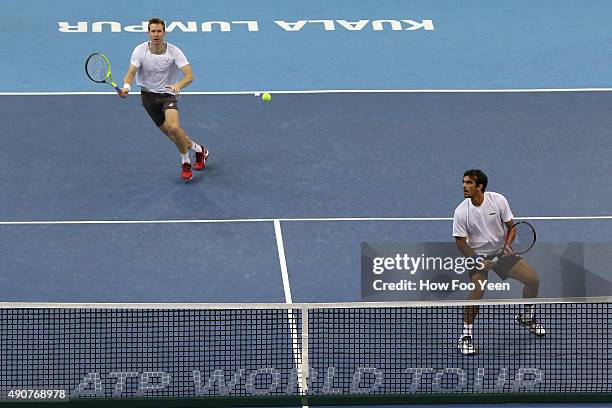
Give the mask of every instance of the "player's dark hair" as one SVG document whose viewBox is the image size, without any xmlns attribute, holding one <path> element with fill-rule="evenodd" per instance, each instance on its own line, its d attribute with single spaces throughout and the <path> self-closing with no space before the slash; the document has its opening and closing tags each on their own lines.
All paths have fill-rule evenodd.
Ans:
<svg viewBox="0 0 612 408">
<path fill-rule="evenodd" d="M 481 185 L 482 185 L 482 192 L 484 193 L 486 189 L 488 183 L 488 179 L 486 175 L 481 170 L 477 169 L 472 169 L 464 172 L 464 177 L 468 177 L 474 180 L 476 185 L 476 186 Z"/>
<path fill-rule="evenodd" d="M 151 18 L 148 22 L 148 31 L 150 31 L 150 25 L 153 24 L 162 24 L 164 32 L 166 28 L 165 23 L 162 19 L 158 18 Z"/>
</svg>

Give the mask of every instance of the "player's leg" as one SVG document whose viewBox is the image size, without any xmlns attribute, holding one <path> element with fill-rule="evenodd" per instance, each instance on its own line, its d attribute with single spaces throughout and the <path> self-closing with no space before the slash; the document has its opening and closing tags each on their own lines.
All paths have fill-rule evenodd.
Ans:
<svg viewBox="0 0 612 408">
<path fill-rule="evenodd" d="M 164 133 L 174 142 L 181 155 L 188 154 L 191 146 L 191 141 L 185 132 L 180 126 L 180 121 L 178 111 L 174 109 L 165 109 L 164 114 L 165 120 L 160 129 Z"/>
<path fill-rule="evenodd" d="M 517 260 L 507 273 L 507 276 L 519 281 L 524 284 L 523 293 L 523 298 L 534 298 L 538 296 L 539 288 L 539 279 L 538 275 L 525 260 L 516 256 Z"/>
<path fill-rule="evenodd" d="M 176 107 L 176 103 L 172 104 L 166 103 L 167 106 L 164 112 L 165 120 L 161 130 L 168 135 L 172 135 L 173 140 L 182 157 L 184 164 L 185 160 L 189 163 L 188 156 L 188 151 L 191 150 L 195 152 L 196 160 L 194 168 L 197 170 L 201 170 L 205 168 L 206 163 L 209 153 L 206 147 L 192 141 L 184 130 L 180 125 L 179 113 Z"/>
<path fill-rule="evenodd" d="M 164 112 L 164 123 L 160 126 L 160 130 L 171 138 L 176 146 L 181 156 L 181 178 L 185 180 L 189 180 L 193 177 L 192 168 L 189 156 L 189 151 L 191 143 L 185 132 L 181 128 L 179 118 L 178 111 L 174 109 L 166 109 Z"/>
<path fill-rule="evenodd" d="M 182 172 L 181 177 L 186 180 L 192 179 L 191 165 L 189 159 L 187 144 L 179 131 L 180 127 L 177 109 L 168 109 L 176 105 L 176 98 L 173 96 L 163 95 L 151 92 L 141 91 L 141 97 L 142 103 L 146 111 L 159 129 L 174 143 L 181 154 L 182 160 Z M 177 115 L 168 115 L 165 113 L 171 110 Z"/>
<path fill-rule="evenodd" d="M 477 354 L 477 349 L 474 343 L 473 326 L 479 311 L 479 306 L 465 306 L 463 312 L 463 331 L 458 343 L 458 347 L 461 353 L 466 355 Z M 470 273 L 470 280 L 475 286 L 468 296 L 468 300 L 479 300 L 483 298 L 485 292 L 482 288 L 481 283 L 487 280 L 487 272 L 483 271 L 473 270 Z"/>
<path fill-rule="evenodd" d="M 164 128 L 163 125 L 159 127 L 160 131 L 166 135 L 170 141 L 176 145 L 175 138 L 174 134 L 169 132 L 169 131 Z"/>
<path fill-rule="evenodd" d="M 506 274 L 507 277 L 517 280 L 523 284 L 523 298 L 533 298 L 537 297 L 539 289 L 539 277 L 536 271 L 532 269 L 530 265 L 525 260 L 520 257 L 515 257 L 515 261 Z M 523 311 L 516 316 L 516 322 L 528 328 L 533 333 L 539 336 L 545 335 L 545 329 L 543 325 L 537 321 L 536 317 L 535 306 L 532 304 L 526 304 Z"/>
<path fill-rule="evenodd" d="M 470 273 L 470 279 L 475 287 L 468 296 L 468 300 L 479 300 L 483 298 L 485 292 L 482 288 L 482 283 L 487 280 L 487 273 L 482 271 L 478 271 Z M 464 323 L 472 324 L 475 320 L 479 310 L 479 306 L 468 306 L 464 308 Z"/>
</svg>

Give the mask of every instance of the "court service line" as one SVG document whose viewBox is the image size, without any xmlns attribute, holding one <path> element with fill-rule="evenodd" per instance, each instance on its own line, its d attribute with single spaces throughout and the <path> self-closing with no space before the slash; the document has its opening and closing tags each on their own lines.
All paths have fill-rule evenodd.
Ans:
<svg viewBox="0 0 612 408">
<path fill-rule="evenodd" d="M 183 95 L 252 95 L 267 92 L 277 94 L 317 94 L 350 93 L 536 93 L 559 92 L 611 92 L 612 88 L 506 88 L 498 89 L 330 89 L 308 90 L 263 90 L 241 91 L 187 91 L 180 93 Z M 0 92 L 0 96 L 51 96 L 106 95 L 117 95 L 112 91 L 44 91 L 42 92 Z M 137 95 L 141 93 L 137 91 L 130 94 Z"/>
<path fill-rule="evenodd" d="M 313 217 L 309 218 L 264 218 L 242 219 L 197 219 L 153 220 L 59 220 L 17 221 L 0 221 L 0 225 L 93 225 L 100 224 L 104 225 L 121 224 L 196 224 L 219 223 L 243 223 L 274 222 L 276 227 L 276 222 L 347 222 L 354 221 L 358 222 L 379 221 L 448 221 L 452 221 L 453 217 L 322 217 L 318 218 Z M 577 220 L 612 220 L 612 215 L 604 215 L 602 216 L 545 216 L 517 217 L 516 220 L 541 220 L 545 221 L 566 220 L 570 221 Z"/>
</svg>

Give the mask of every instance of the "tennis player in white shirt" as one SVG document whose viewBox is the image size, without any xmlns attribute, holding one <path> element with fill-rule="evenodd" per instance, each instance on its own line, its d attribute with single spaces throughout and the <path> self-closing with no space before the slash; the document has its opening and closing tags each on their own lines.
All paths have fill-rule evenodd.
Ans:
<svg viewBox="0 0 612 408">
<path fill-rule="evenodd" d="M 209 152 L 205 147 L 192 141 L 180 125 L 177 98 L 183 88 L 190 84 L 194 79 L 191 67 L 183 52 L 175 45 L 165 42 L 165 22 L 158 18 L 151 18 L 148 23 L 148 41 L 137 46 L 132 54 L 128 71 L 124 79 L 124 85 L 119 95 L 124 98 L 128 96 L 135 78 L 141 89 L 141 98 L 143 106 L 156 125 L 176 146 L 181 156 L 181 178 L 187 181 L 192 178 L 192 168 L 189 156 L 189 149 L 195 152 L 195 170 L 201 170 L 205 168 Z M 182 79 L 178 78 L 182 72 Z"/>
<path fill-rule="evenodd" d="M 537 298 L 539 286 L 539 276 L 522 257 L 507 252 L 496 263 L 492 260 L 500 254 L 500 248 L 509 251 L 504 246 L 505 232 L 514 224 L 513 216 L 506 198 L 498 193 L 486 191 L 488 178 L 481 170 L 473 169 L 465 172 L 463 178 L 463 188 L 465 200 L 458 205 L 454 212 L 453 225 L 453 234 L 457 246 L 464 256 L 473 258 L 482 257 L 482 269 L 473 268 L 470 272 L 470 281 L 476 285 L 469 295 L 468 300 L 481 300 L 485 294 L 480 283 L 488 279 L 488 270 L 492 270 L 504 280 L 510 278 L 518 280 L 524 285 L 523 298 Z M 478 306 L 465 306 L 463 315 L 464 329 L 457 345 L 461 353 L 467 355 L 477 354 L 478 350 L 474 342 L 473 325 L 479 310 Z M 539 336 L 545 335 L 545 328 L 537 322 L 533 305 L 525 305 L 524 310 L 515 317 L 516 322 L 526 327 L 533 333 Z"/>
</svg>

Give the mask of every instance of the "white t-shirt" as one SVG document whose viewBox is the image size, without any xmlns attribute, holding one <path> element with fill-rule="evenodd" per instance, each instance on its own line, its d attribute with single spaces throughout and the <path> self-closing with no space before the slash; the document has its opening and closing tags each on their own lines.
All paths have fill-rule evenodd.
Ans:
<svg viewBox="0 0 612 408">
<path fill-rule="evenodd" d="M 455 209 L 453 221 L 453 236 L 458 237 L 467 237 L 466 243 L 479 255 L 490 255 L 498 252 L 503 248 L 506 229 L 504 223 L 513 219 L 513 215 L 511 211 L 507 200 L 503 195 L 493 192 L 484 192 L 484 202 L 479 206 L 474 206 L 469 198 L 466 199 Z"/>
<path fill-rule="evenodd" d="M 154 54 L 150 51 L 148 41 L 137 46 L 134 50 L 130 60 L 130 64 L 138 68 L 136 77 L 138 85 L 152 92 L 159 93 L 170 93 L 166 87 L 179 81 L 179 69 L 189 63 L 183 52 L 177 47 L 167 42 L 166 52 L 162 54 Z"/>
</svg>

